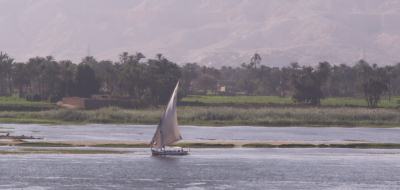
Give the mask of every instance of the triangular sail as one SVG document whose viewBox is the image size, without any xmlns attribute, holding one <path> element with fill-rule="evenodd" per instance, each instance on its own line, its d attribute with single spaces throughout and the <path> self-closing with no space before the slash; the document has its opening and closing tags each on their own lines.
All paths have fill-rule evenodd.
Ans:
<svg viewBox="0 0 400 190">
<path fill-rule="evenodd" d="M 152 147 L 158 148 L 162 148 L 163 146 L 161 142 L 160 126 L 158 126 L 156 131 L 150 144 L 151 144 Z"/>
<path fill-rule="evenodd" d="M 177 94 L 179 83 L 180 82 L 178 82 L 173 92 L 165 111 L 162 117 L 155 133 L 151 142 L 152 147 L 159 148 L 170 145 L 182 139 L 181 135 L 178 128 L 177 115 L 176 102 L 177 104 Z"/>
</svg>

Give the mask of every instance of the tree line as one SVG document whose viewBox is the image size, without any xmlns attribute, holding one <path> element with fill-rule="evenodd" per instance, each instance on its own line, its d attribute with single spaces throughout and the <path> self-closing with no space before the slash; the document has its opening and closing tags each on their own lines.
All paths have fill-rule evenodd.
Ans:
<svg viewBox="0 0 400 190">
<path fill-rule="evenodd" d="M 25 63 L 18 63 L 5 53 L 0 53 L 0 96 L 9 96 L 17 94 L 21 97 L 34 101 L 45 100 L 55 102 L 67 96 L 89 97 L 94 94 L 108 94 L 119 97 L 129 97 L 142 104 L 152 104 L 156 105 L 167 101 L 169 95 L 171 90 L 179 79 L 181 75 L 181 70 L 178 65 L 168 60 L 160 54 L 153 59 L 142 61 L 145 57 L 140 53 L 132 54 L 124 53 L 120 55 L 119 61 L 115 62 L 104 60 L 98 61 L 93 57 L 89 56 L 82 59 L 80 63 L 76 64 L 69 60 L 61 61 L 56 61 L 52 56 L 31 58 Z"/>
<path fill-rule="evenodd" d="M 46 100 L 54 102 L 59 100 L 63 97 L 70 96 L 89 97 L 94 94 L 106 94 L 118 97 L 128 97 L 143 104 L 154 105 L 162 104 L 167 101 L 176 81 L 181 80 L 181 87 L 180 95 L 184 96 L 192 94 L 255 95 L 262 95 L 292 97 L 295 102 L 314 105 L 320 104 L 320 100 L 325 97 L 364 97 L 370 107 L 376 107 L 381 97 L 385 95 L 389 98 L 400 94 L 400 64 L 389 66 L 380 66 L 361 60 L 351 66 L 345 64 L 333 65 L 327 62 L 321 62 L 315 67 L 292 63 L 288 66 L 280 67 L 271 67 L 261 64 L 262 60 L 261 56 L 257 53 L 249 59 L 249 63 L 244 63 L 237 67 L 224 66 L 220 68 L 200 65 L 196 63 L 187 63 L 180 66 L 160 54 L 148 59 L 141 53 L 132 54 L 125 52 L 120 55 L 118 61 L 98 60 L 90 56 L 85 57 L 78 64 L 68 60 L 57 61 L 52 56 L 31 58 L 26 62 L 17 62 L 6 53 L 0 52 L 0 96 L 18 95 L 29 100 Z"/>
<path fill-rule="evenodd" d="M 384 96 L 391 97 L 400 95 L 400 63 L 381 67 L 376 64 L 371 64 L 364 60 L 360 60 L 351 66 L 345 64 L 333 65 L 328 62 L 320 62 L 315 67 L 304 65 L 302 66 L 298 63 L 292 63 L 288 66 L 280 67 L 271 67 L 261 64 L 262 57 L 256 53 L 251 58 L 249 62 L 237 67 L 224 66 L 218 69 L 212 67 L 202 66 L 195 63 L 188 63 L 182 66 L 182 79 L 185 83 L 186 94 L 203 94 L 210 93 L 230 95 L 244 94 L 245 95 L 264 95 L 271 96 L 292 97 L 293 101 L 304 104 L 319 105 L 322 98 L 329 97 L 365 97 L 369 107 L 377 107 L 379 100 Z"/>
</svg>

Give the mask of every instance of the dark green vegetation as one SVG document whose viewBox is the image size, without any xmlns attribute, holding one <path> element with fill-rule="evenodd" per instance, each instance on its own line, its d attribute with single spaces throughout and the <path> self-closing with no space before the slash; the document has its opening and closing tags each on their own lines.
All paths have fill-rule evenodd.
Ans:
<svg viewBox="0 0 400 190">
<path fill-rule="evenodd" d="M 81 97 L 89 97 L 93 94 L 95 94 L 99 92 L 100 85 L 99 81 L 97 81 L 95 73 L 93 69 L 87 64 L 81 64 L 77 66 L 77 68 L 75 82 L 75 83 L 70 84 L 72 88 L 66 91 L 67 94 L 75 95 Z"/>
<path fill-rule="evenodd" d="M 181 71 L 178 65 L 168 60 L 160 54 L 154 59 L 150 59 L 143 61 L 144 56 L 139 53 L 132 55 L 125 53 L 121 54 L 119 62 L 105 61 L 98 61 L 92 57 L 85 57 L 80 64 L 75 64 L 68 60 L 60 61 L 56 61 L 52 56 L 44 57 L 35 57 L 30 59 L 25 63 L 17 63 L 6 54 L 0 52 L 0 96 L 10 96 L 17 95 L 22 98 L 32 101 L 43 101 L 56 102 L 67 96 L 89 97 L 94 94 L 106 94 L 118 97 L 130 98 L 139 106 L 157 105 L 161 103 L 165 103 L 169 97 L 173 87 L 181 76 Z"/>
<path fill-rule="evenodd" d="M 379 67 L 375 64 L 370 64 L 362 60 L 350 66 L 344 64 L 338 65 L 332 65 L 327 62 L 321 62 L 316 67 L 304 66 L 294 63 L 284 67 L 271 67 L 261 64 L 262 59 L 257 53 L 252 57 L 249 63 L 244 63 L 239 67 L 226 67 L 216 68 L 199 65 L 195 63 L 189 63 L 179 66 L 159 54 L 154 59 L 146 59 L 142 53 L 131 54 L 122 52 L 118 61 L 97 60 L 93 57 L 84 57 L 79 65 L 67 60 L 57 61 L 52 57 L 34 57 L 23 63 L 15 62 L 11 57 L 4 53 L 0 53 L 0 96 L 18 96 L 33 101 L 38 101 L 42 100 L 55 102 L 67 96 L 89 97 L 94 94 L 106 94 L 114 97 L 129 98 L 139 107 L 154 106 L 165 104 L 176 82 L 180 79 L 181 85 L 180 97 L 192 94 L 212 94 L 291 97 L 293 101 L 299 104 L 319 105 L 322 99 L 329 97 L 363 97 L 369 107 L 377 107 L 381 99 L 385 96 L 389 99 L 393 96 L 400 95 L 400 80 L 400 65 Z"/>
</svg>

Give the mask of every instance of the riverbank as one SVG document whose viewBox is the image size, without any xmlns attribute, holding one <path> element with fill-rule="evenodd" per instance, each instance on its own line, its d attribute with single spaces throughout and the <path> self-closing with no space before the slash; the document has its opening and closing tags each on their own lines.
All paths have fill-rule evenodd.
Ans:
<svg viewBox="0 0 400 190">
<path fill-rule="evenodd" d="M 115 143 L 111 142 L 106 143 L 104 142 L 32 142 L 21 141 L 17 142 L 0 143 L 0 155 L 5 154 L 122 154 L 133 153 L 137 149 L 149 148 L 149 145 L 145 142 L 119 142 Z M 291 141 L 283 142 L 257 142 L 225 141 L 221 142 L 201 141 L 184 141 L 175 145 L 178 146 L 197 149 L 208 148 L 263 148 L 261 149 L 270 148 L 338 148 L 365 149 L 400 149 L 400 143 L 380 143 L 358 142 L 289 142 Z"/>
<path fill-rule="evenodd" d="M 204 149 L 205 148 L 236 148 L 240 149 L 255 148 L 265 149 L 266 148 L 313 148 L 322 149 L 331 148 L 336 149 L 340 148 L 359 149 L 400 149 L 400 138 L 399 133 L 400 128 L 374 128 L 312 127 L 263 127 L 241 126 L 212 127 L 190 126 L 182 126 L 180 127 L 183 140 L 174 145 L 183 147 Z M 9 124 L 0 124 L 0 155 L 2 149 L 4 154 L 51 154 L 116 154 L 133 153 L 139 151 L 149 150 L 149 142 L 152 138 L 157 125 L 127 125 L 105 124 L 71 125 Z M 118 151 L 116 152 L 103 152 L 105 151 Z"/>
<path fill-rule="evenodd" d="M 259 126 L 299 126 L 322 127 L 336 126 L 347 127 L 400 127 L 400 111 L 396 109 L 383 108 L 371 109 L 359 107 L 272 107 L 250 108 L 224 107 L 204 107 L 182 106 L 178 108 L 178 119 L 180 124 L 185 125 L 216 126 L 236 126 L 240 125 Z M 129 110 L 112 107 L 95 110 L 81 110 L 59 109 L 32 112 L 10 111 L 4 111 L 0 112 L 0 123 L 26 123 L 49 124 L 84 124 L 91 123 L 108 124 L 112 123 L 119 124 L 157 124 L 164 108 L 155 108 L 135 110 Z"/>
</svg>

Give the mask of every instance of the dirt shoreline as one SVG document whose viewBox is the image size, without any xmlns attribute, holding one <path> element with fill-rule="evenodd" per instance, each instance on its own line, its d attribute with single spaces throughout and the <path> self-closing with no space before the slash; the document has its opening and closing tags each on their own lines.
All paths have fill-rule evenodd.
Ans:
<svg viewBox="0 0 400 190">
<path fill-rule="evenodd" d="M 356 148 L 365 149 L 369 148 L 384 149 L 400 149 L 400 143 L 380 143 L 361 141 L 234 141 L 204 140 L 200 140 L 198 141 L 182 141 L 176 144 L 176 146 L 195 148 Z M 150 148 L 149 142 L 143 141 L 45 141 L 39 140 L 35 141 L 21 140 L 0 140 L 0 146 L 29 147 L 86 147 L 109 148 Z"/>
</svg>

